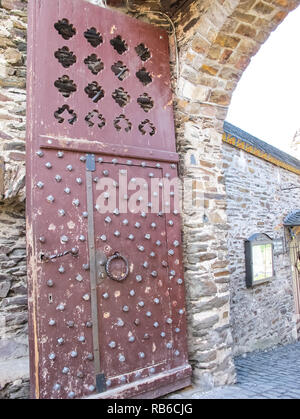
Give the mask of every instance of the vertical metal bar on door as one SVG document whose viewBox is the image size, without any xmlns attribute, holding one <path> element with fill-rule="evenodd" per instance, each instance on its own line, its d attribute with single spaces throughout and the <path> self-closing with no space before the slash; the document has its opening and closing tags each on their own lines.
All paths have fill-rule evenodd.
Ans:
<svg viewBox="0 0 300 419">
<path fill-rule="evenodd" d="M 92 326 L 93 336 L 94 364 L 95 369 L 96 383 L 98 382 L 97 378 L 101 373 L 100 353 L 99 346 L 98 312 L 97 295 L 96 272 L 96 260 L 95 247 L 94 228 L 93 205 L 92 175 L 92 172 L 95 171 L 95 156 L 91 154 L 86 155 L 86 179 L 87 201 L 88 223 L 88 243 L 89 251 L 90 273 L 91 299 Z"/>
</svg>

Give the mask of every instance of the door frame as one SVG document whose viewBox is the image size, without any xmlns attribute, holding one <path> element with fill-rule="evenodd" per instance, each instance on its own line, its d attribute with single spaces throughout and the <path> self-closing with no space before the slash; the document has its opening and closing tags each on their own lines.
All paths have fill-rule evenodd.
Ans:
<svg viewBox="0 0 300 419">
<path fill-rule="evenodd" d="M 300 227 L 290 227 L 296 230 L 293 230 L 293 235 L 289 243 L 289 248 L 291 264 L 292 275 L 293 285 L 293 290 L 295 309 L 295 318 L 297 334 L 297 339 L 300 340 L 300 272 L 297 268 L 297 260 L 300 260 Z"/>
</svg>

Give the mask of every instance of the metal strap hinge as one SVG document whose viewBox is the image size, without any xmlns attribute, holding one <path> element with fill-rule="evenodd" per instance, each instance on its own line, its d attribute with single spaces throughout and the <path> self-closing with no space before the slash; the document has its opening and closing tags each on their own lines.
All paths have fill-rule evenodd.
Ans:
<svg viewBox="0 0 300 419">
<path fill-rule="evenodd" d="M 86 157 L 86 170 L 89 171 L 94 171 L 96 170 L 95 155 L 93 154 L 87 154 Z"/>
</svg>

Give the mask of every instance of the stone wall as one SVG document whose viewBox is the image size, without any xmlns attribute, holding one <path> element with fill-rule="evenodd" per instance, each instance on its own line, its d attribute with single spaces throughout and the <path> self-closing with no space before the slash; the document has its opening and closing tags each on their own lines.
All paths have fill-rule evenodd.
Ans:
<svg viewBox="0 0 300 419">
<path fill-rule="evenodd" d="M 26 265 L 25 220 L 24 208 L 25 190 L 25 121 L 26 99 L 26 29 L 27 25 L 26 6 L 26 1 L 2 0 L 0 10 L 0 157 L 0 286 L 0 398 L 19 398 L 28 396 L 28 357 Z"/>
<path fill-rule="evenodd" d="M 231 325 L 234 343 L 233 347 L 235 355 L 268 348 L 280 344 L 290 343 L 296 339 L 295 308 L 293 293 L 293 284 L 289 252 L 274 257 L 275 273 L 275 279 L 271 282 L 247 289 L 245 281 L 245 269 L 244 240 L 248 239 L 254 233 L 266 233 L 272 238 L 279 238 L 284 236 L 285 232 L 282 223 L 285 216 L 291 211 L 299 207 L 300 192 L 298 188 L 282 192 L 282 188 L 292 185 L 300 185 L 300 180 L 299 176 L 224 143 L 223 152 L 227 197 L 227 212 L 230 229 L 228 231 L 228 249 L 231 297 Z"/>
</svg>

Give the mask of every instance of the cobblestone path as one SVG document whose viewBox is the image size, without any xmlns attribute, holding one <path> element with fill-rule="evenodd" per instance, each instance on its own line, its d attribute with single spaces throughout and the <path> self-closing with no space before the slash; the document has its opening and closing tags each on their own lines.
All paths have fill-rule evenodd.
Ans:
<svg viewBox="0 0 300 419">
<path fill-rule="evenodd" d="M 170 399 L 300 399 L 300 342 L 276 348 L 272 350 L 250 354 L 245 357 L 239 357 L 235 359 L 235 363 L 237 372 L 237 382 L 235 385 L 217 388 L 205 393 L 199 391 L 196 386 L 167 396 Z"/>
</svg>

